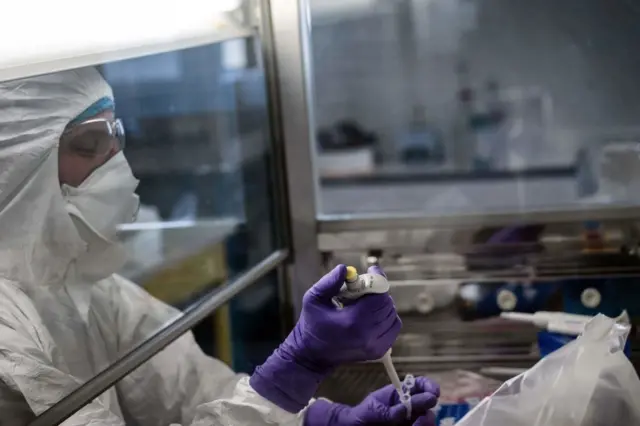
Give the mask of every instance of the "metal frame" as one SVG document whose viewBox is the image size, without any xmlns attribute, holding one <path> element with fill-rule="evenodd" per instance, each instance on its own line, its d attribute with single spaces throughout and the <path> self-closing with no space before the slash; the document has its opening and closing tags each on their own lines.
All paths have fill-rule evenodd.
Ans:
<svg viewBox="0 0 640 426">
<path fill-rule="evenodd" d="M 181 316 L 106 369 L 84 384 L 58 403 L 36 418 L 29 426 L 49 426 L 59 424 L 70 417 L 88 403 L 103 393 L 125 376 L 145 362 L 207 317 L 214 311 L 228 302 L 235 296 L 250 287 L 287 260 L 288 256 L 288 250 L 280 250 L 273 253 L 248 271 L 221 288 L 210 297 L 198 303 L 189 309 Z"/>
<path fill-rule="evenodd" d="M 15 79 L 37 76 L 56 72 L 118 61 L 150 55 L 185 49 L 217 43 L 232 39 L 253 36 L 253 31 L 240 27 L 230 21 L 222 31 L 203 34 L 197 34 L 170 41 L 163 40 L 158 42 L 131 46 L 118 50 L 89 52 L 74 56 L 46 59 L 27 64 L 21 64 L 16 66 L 0 67 L 0 81 L 7 81 Z"/>
<path fill-rule="evenodd" d="M 457 214 L 446 216 L 427 216 L 416 213 L 402 214 L 363 214 L 325 215 L 320 217 L 318 224 L 318 231 L 322 234 L 332 234 L 346 232 L 388 230 L 446 228 L 455 229 L 513 225 L 526 223 L 531 224 L 572 223 L 591 220 L 604 221 L 620 221 L 624 220 L 635 221 L 640 215 L 640 205 L 622 205 L 614 206 L 585 204 L 584 206 L 575 206 L 565 209 L 519 211 L 479 214 Z"/>
<path fill-rule="evenodd" d="M 300 314 L 302 295 L 323 272 L 317 234 L 318 181 L 314 166 L 315 146 L 313 114 L 313 93 L 311 73 L 312 65 L 309 46 L 310 25 L 306 0 L 262 0 L 264 57 L 268 64 L 271 105 L 274 119 L 273 124 L 282 126 L 276 134 L 276 141 L 282 145 L 285 163 L 290 233 L 290 244 L 294 257 L 289 273 L 290 283 L 290 299 L 293 303 L 296 317 Z"/>
</svg>

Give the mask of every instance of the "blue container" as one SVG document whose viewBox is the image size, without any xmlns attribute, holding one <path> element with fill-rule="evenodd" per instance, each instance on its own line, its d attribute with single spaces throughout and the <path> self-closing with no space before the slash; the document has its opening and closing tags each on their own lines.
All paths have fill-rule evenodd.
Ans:
<svg viewBox="0 0 640 426">
<path fill-rule="evenodd" d="M 470 411 L 471 407 L 468 403 L 462 403 L 458 404 L 448 404 L 440 405 L 436 411 L 435 409 L 436 417 L 436 426 L 451 426 L 459 421 Z"/>
<path fill-rule="evenodd" d="M 570 279 L 563 282 L 562 290 L 563 296 L 563 311 L 567 313 L 592 316 L 601 313 L 613 318 L 618 316 L 623 310 L 627 310 L 631 318 L 640 317 L 640 277 L 624 277 L 622 278 L 609 278 L 605 279 L 597 278 Z M 600 304 L 595 308 L 589 308 L 584 306 L 581 301 L 581 293 L 588 288 L 592 288 L 597 290 L 600 294 L 602 299 Z"/>
<path fill-rule="evenodd" d="M 577 336 L 567 335 L 558 333 L 554 333 L 545 330 L 538 332 L 538 343 L 541 359 L 563 346 L 569 343 L 577 338 Z M 627 357 L 630 357 L 631 349 L 629 340 L 628 339 L 625 345 L 624 352 Z"/>
<path fill-rule="evenodd" d="M 548 308 L 551 299 L 556 293 L 558 289 L 558 283 L 536 283 L 532 285 L 527 285 L 516 282 L 497 282 L 481 283 L 469 282 L 462 285 L 459 292 L 459 296 L 462 302 L 463 318 L 470 319 L 486 318 L 500 315 L 503 310 L 498 305 L 497 299 L 499 292 L 505 290 L 511 292 L 517 299 L 517 303 L 513 310 L 514 312 L 533 313 Z"/>
</svg>

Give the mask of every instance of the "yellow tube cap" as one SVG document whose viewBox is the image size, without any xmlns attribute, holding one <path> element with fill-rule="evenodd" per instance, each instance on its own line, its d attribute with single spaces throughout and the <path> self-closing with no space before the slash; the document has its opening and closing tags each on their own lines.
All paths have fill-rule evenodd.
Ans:
<svg viewBox="0 0 640 426">
<path fill-rule="evenodd" d="M 358 273 L 355 267 L 351 266 L 348 266 L 346 270 L 346 281 L 354 281 L 357 279 L 358 275 Z"/>
</svg>

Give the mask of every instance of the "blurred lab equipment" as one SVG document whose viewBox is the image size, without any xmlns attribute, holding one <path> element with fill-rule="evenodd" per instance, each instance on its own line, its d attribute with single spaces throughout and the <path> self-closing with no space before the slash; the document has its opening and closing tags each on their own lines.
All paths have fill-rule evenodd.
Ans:
<svg viewBox="0 0 640 426">
<path fill-rule="evenodd" d="M 461 318 L 465 320 L 470 320 L 495 316 L 505 311 L 526 312 L 534 312 L 549 307 L 558 292 L 558 284 L 553 282 L 526 282 L 518 281 L 498 281 L 468 282 L 461 285 L 458 295 L 458 307 Z M 481 271 L 506 269 L 511 268 L 515 265 L 527 265 L 527 256 L 541 252 L 542 248 L 539 239 L 545 227 L 538 225 L 519 225 L 496 229 L 487 229 L 478 231 L 474 237 L 475 242 L 483 242 L 478 248 L 467 253 L 467 264 L 470 269 Z"/>
<path fill-rule="evenodd" d="M 542 329 L 538 333 L 538 346 L 541 357 L 545 357 L 556 350 L 576 339 L 579 335 L 583 333 L 587 325 L 593 318 L 593 316 L 569 314 L 561 312 L 548 312 L 540 311 L 533 314 L 514 313 L 512 312 L 502 313 L 501 317 L 509 320 L 516 321 L 528 322 Z M 619 316 L 615 318 L 616 323 L 630 326 L 630 320 L 628 312 L 624 311 Z M 630 356 L 631 349 L 629 340 L 628 339 L 623 349 L 625 355 Z"/>
<path fill-rule="evenodd" d="M 572 426 L 594 426 L 608 424 L 625 425 L 638 424 L 640 420 L 640 381 L 623 350 L 630 328 L 602 315 L 598 315 L 587 324 L 583 334 L 572 342 L 545 357 L 529 370 L 506 382 L 490 397 L 483 400 L 457 424 L 461 426 L 488 426 L 507 425 L 530 426 L 557 424 Z"/>
<path fill-rule="evenodd" d="M 469 70 L 461 64 L 458 74 L 460 89 L 458 95 L 458 117 L 456 140 L 454 146 L 454 164 L 463 170 L 467 169 L 470 159 L 475 171 L 503 170 L 518 171 L 549 166 L 548 152 L 550 136 L 549 132 L 552 122 L 552 99 L 544 90 L 533 88 L 501 88 L 498 81 L 494 79 L 486 80 L 483 90 L 477 90 L 470 82 Z"/>
<path fill-rule="evenodd" d="M 577 186 L 577 193 L 583 203 L 637 202 L 640 198 L 640 143 L 632 140 L 627 141 L 613 141 L 597 144 L 592 144 L 580 149 L 577 154 L 578 171 Z"/>
<path fill-rule="evenodd" d="M 640 290 L 637 285 L 640 279 L 639 275 L 628 277 L 591 278 L 577 279 L 568 279 L 564 281 L 563 290 L 563 312 L 584 315 L 593 315 L 600 313 L 610 316 L 616 315 L 622 310 L 626 310 L 632 318 L 640 317 Z"/>
<path fill-rule="evenodd" d="M 593 318 L 586 316 L 574 315 L 557 312 L 552 312 L 538 311 L 532 314 L 518 313 L 510 312 L 502 313 L 500 317 L 515 321 L 528 322 L 546 330 L 559 333 L 573 335 L 578 335 L 582 333 L 586 324 Z"/>
<path fill-rule="evenodd" d="M 470 129 L 475 139 L 475 147 L 474 168 L 477 170 L 491 170 L 503 165 L 499 163 L 499 156 L 507 149 L 505 121 L 506 117 L 504 107 L 500 99 L 500 89 L 497 81 L 490 80 L 486 83 L 486 87 L 483 99 L 476 103 L 476 110 L 472 113 L 469 123 Z"/>
<path fill-rule="evenodd" d="M 413 108 L 412 119 L 405 134 L 401 135 L 400 140 L 400 158 L 403 163 L 409 165 L 426 165 L 424 164 L 438 165 L 443 163 L 445 159 L 445 148 L 440 131 L 430 124 L 427 118 L 427 113 L 423 107 L 418 106 Z"/>
<path fill-rule="evenodd" d="M 553 101 L 550 95 L 544 90 L 535 87 L 507 88 L 499 94 L 500 104 L 505 111 L 504 120 L 504 146 L 497 150 L 495 159 L 497 167 L 501 169 L 517 171 L 529 169 L 556 166 L 565 166 L 563 160 L 549 159 L 549 153 L 554 151 L 554 145 L 556 141 L 552 140 L 550 131 L 553 125 Z"/>
<path fill-rule="evenodd" d="M 554 283 L 532 283 L 508 282 L 470 282 L 461 285 L 458 295 L 458 304 L 460 317 L 465 320 L 472 320 L 496 316 L 503 312 L 534 312 L 548 307 L 558 291 L 558 285 Z"/>
<path fill-rule="evenodd" d="M 317 134 L 318 154 L 318 169 L 322 175 L 337 175 L 372 172 L 378 159 L 377 147 L 378 138 L 375 133 L 367 131 L 356 121 L 346 119 L 336 123 L 330 127 L 319 129 Z"/>
<path fill-rule="evenodd" d="M 460 282 L 456 280 L 437 279 L 435 280 L 412 280 L 394 281 L 389 284 L 391 284 L 389 292 L 394 300 L 398 312 L 402 314 L 415 313 L 426 315 L 431 313 L 435 310 L 449 306 L 458 294 Z"/>
<path fill-rule="evenodd" d="M 319 135 L 318 142 L 320 149 L 324 151 L 346 149 L 361 147 L 374 147 L 378 137 L 373 133 L 366 130 L 357 122 L 353 120 L 346 119 L 338 122 L 330 129 L 320 130 Z"/>
</svg>

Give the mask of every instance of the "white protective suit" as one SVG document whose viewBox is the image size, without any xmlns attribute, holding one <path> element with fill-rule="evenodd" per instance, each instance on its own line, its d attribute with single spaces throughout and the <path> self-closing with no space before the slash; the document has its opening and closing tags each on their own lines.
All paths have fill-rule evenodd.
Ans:
<svg viewBox="0 0 640 426">
<path fill-rule="evenodd" d="M 156 300 L 139 287 L 114 273 L 120 266 L 115 245 L 86 245 L 88 232 L 68 212 L 58 179 L 58 140 L 68 122 L 102 97 L 112 95 L 111 90 L 95 69 L 81 69 L 0 84 L 0 425 L 23 425 L 48 408 L 134 347 L 180 313 Z M 151 426 L 178 423 L 185 425 L 300 425 L 304 415 L 285 412 L 257 394 L 249 385 L 247 377 L 235 374 L 224 364 L 203 354 L 189 333 L 179 339 L 66 421 L 63 425 L 130 425 Z"/>
</svg>

